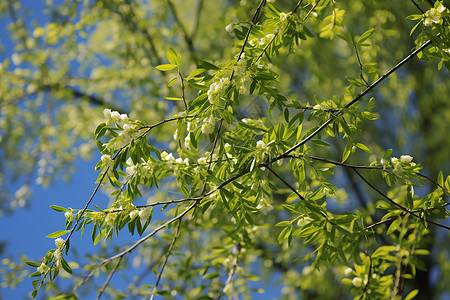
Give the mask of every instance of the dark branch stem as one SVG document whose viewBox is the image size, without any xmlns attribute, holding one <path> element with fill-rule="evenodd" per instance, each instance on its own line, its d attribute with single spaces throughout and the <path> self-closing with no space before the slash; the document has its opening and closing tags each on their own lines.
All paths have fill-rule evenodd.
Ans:
<svg viewBox="0 0 450 300">
<path fill-rule="evenodd" d="M 160 272 L 159 271 L 158 276 L 154 287 L 150 299 L 151 300 L 153 299 L 155 294 L 157 290 L 158 285 L 162 276 L 162 274 L 167 263 L 169 257 L 176 241 L 179 235 L 179 231 L 181 224 L 181 217 L 178 221 L 177 226 L 175 230 L 174 235 L 172 239 L 171 243 L 163 261 Z"/>
<path fill-rule="evenodd" d="M 99 293 L 96 299 L 99 300 L 105 289 L 109 283 L 113 275 L 116 271 L 118 267 L 119 266 L 122 259 L 122 257 L 120 257 L 117 262 L 113 269 L 109 275 L 107 279 L 99 292 Z"/>
<path fill-rule="evenodd" d="M 305 198 L 291 185 L 287 182 L 280 176 L 268 165 L 264 165 L 270 172 L 282 182 L 298 196 L 301 200 L 305 200 Z"/>
<path fill-rule="evenodd" d="M 346 105 L 345 104 L 345 109 L 350 107 L 361 99 L 367 94 L 371 91 L 379 84 L 387 78 L 403 65 L 414 57 L 420 52 L 431 44 L 432 42 L 430 39 L 419 48 L 414 51 L 406 57 L 395 66 L 386 73 L 379 78 L 362 92 L 362 93 L 355 98 Z M 271 162 L 274 162 L 282 158 L 286 157 L 286 156 L 300 147 L 310 140 L 320 132 L 331 123 L 339 116 L 343 114 L 342 112 L 337 112 L 334 116 L 330 118 L 316 129 L 316 130 L 297 144 L 292 147 L 277 157 L 273 158 Z"/>
<path fill-rule="evenodd" d="M 391 203 L 400 208 L 402 211 L 415 217 L 418 219 L 423 219 L 414 212 L 409 210 L 401 205 L 397 203 L 386 195 L 373 185 L 364 177 L 359 173 L 357 169 L 353 169 L 360 178 L 375 191 L 380 195 L 386 199 Z M 424 222 L 425 221 L 440 227 L 450 230 L 450 227 L 431 220 L 425 218 Z"/>
</svg>

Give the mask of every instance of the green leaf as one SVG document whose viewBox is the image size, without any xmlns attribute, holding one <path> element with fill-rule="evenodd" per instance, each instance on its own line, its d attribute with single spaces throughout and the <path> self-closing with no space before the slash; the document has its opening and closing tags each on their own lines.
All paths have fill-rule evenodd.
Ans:
<svg viewBox="0 0 450 300">
<path fill-rule="evenodd" d="M 415 289 L 411 291 L 404 299 L 405 300 L 410 300 L 414 298 L 419 292 L 419 290 L 417 289 Z"/>
<path fill-rule="evenodd" d="M 393 151 L 392 149 L 387 149 L 383 156 L 384 159 L 388 159 L 391 155 Z"/>
<path fill-rule="evenodd" d="M 168 71 L 173 69 L 177 67 L 177 65 L 175 64 L 164 64 L 156 66 L 157 69 L 163 71 Z"/>
<path fill-rule="evenodd" d="M 440 171 L 438 175 L 438 181 L 437 181 L 440 186 L 444 186 L 444 179 L 442 171 Z"/>
<path fill-rule="evenodd" d="M 357 42 L 358 45 L 360 45 L 365 41 L 370 38 L 373 33 L 374 33 L 375 29 L 376 28 L 373 28 L 366 31 L 366 32 L 361 35 Z"/>
<path fill-rule="evenodd" d="M 170 100 L 178 101 L 182 101 L 184 99 L 177 97 L 165 97 L 165 99 Z"/>
<path fill-rule="evenodd" d="M 311 142 L 319 146 L 326 147 L 331 146 L 330 144 L 322 140 L 316 139 L 312 139 Z"/>
<path fill-rule="evenodd" d="M 186 79 L 190 79 L 196 77 L 196 76 L 201 74 L 205 72 L 206 72 L 206 70 L 202 68 L 198 68 L 198 69 L 193 70 Z"/>
<path fill-rule="evenodd" d="M 368 147 L 361 143 L 356 143 L 355 146 L 368 153 L 371 153 L 370 149 Z"/>
<path fill-rule="evenodd" d="M 26 264 L 32 267 L 38 267 L 42 264 L 35 262 L 29 261 L 25 261 Z"/>
<path fill-rule="evenodd" d="M 403 218 L 399 217 L 393 221 L 389 227 L 386 233 L 388 235 L 394 232 L 400 225 L 402 221 L 402 219 Z"/>
<path fill-rule="evenodd" d="M 66 262 L 64 258 L 61 258 L 61 262 L 62 266 L 63 269 L 70 274 L 72 274 L 72 270 L 68 263 Z"/>
<path fill-rule="evenodd" d="M 353 147 L 353 144 L 350 142 L 348 142 L 344 150 L 342 157 L 342 162 L 345 162 L 349 156 Z"/>
<path fill-rule="evenodd" d="M 178 77 L 175 77 L 171 79 L 168 84 L 168 87 L 170 87 L 177 82 Z"/>
<path fill-rule="evenodd" d="M 220 68 L 211 63 L 208 62 L 200 59 L 198 61 L 199 68 L 200 67 L 206 70 L 220 70 Z"/>
<path fill-rule="evenodd" d="M 61 230 L 54 232 L 46 236 L 48 238 L 57 238 L 65 234 L 70 232 L 70 230 Z"/>
<path fill-rule="evenodd" d="M 278 242 L 280 243 L 284 240 L 288 238 L 291 234 L 292 230 L 292 225 L 287 227 L 286 227 L 283 229 L 278 237 Z"/>
<path fill-rule="evenodd" d="M 173 48 L 169 48 L 166 53 L 168 61 L 171 63 L 169 64 L 177 65 L 177 55 L 176 51 Z"/>
<path fill-rule="evenodd" d="M 50 205 L 50 209 L 51 208 L 56 211 L 59 212 L 66 212 L 70 210 L 68 209 L 66 209 L 66 208 L 55 205 Z"/>
<path fill-rule="evenodd" d="M 279 227 L 283 227 L 287 226 L 291 224 L 291 221 L 282 221 L 278 223 L 274 226 Z"/>
</svg>

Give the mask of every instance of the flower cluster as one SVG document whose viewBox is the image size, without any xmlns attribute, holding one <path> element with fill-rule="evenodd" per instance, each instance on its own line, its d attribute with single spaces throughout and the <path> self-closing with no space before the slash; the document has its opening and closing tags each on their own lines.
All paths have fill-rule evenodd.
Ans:
<svg viewBox="0 0 450 300">
<path fill-rule="evenodd" d="M 440 4 L 435 8 L 432 8 L 425 13 L 425 17 L 424 24 L 425 26 L 429 26 L 433 25 L 433 23 L 439 24 L 440 23 L 442 18 L 441 14 L 446 10 L 446 7 L 444 5 Z"/>
<path fill-rule="evenodd" d="M 37 269 L 38 272 L 42 274 L 45 274 L 49 272 L 50 271 L 50 267 L 48 266 L 43 262 Z"/>
<path fill-rule="evenodd" d="M 113 159 L 112 159 L 110 155 L 104 154 L 106 155 L 102 155 L 101 160 L 104 166 L 104 168 L 111 167 L 114 165 Z"/>
<path fill-rule="evenodd" d="M 111 123 L 109 122 L 113 121 L 118 125 L 128 123 L 129 121 L 127 114 L 120 114 L 120 113 L 116 111 L 112 111 L 109 109 L 105 109 L 103 112 L 104 116 L 108 119 L 108 122 L 106 123 Z"/>
<path fill-rule="evenodd" d="M 402 164 L 415 164 L 413 163 L 412 163 L 413 157 L 409 155 L 401 155 L 400 159 L 393 157 L 391 158 L 390 162 L 384 159 L 381 159 L 380 162 L 383 166 L 388 166 L 388 165 L 392 166 L 394 174 L 400 174 L 403 169 L 401 165 Z"/>
<path fill-rule="evenodd" d="M 207 90 L 208 99 L 212 105 L 213 103 L 214 105 L 215 98 L 216 100 L 218 95 L 224 88 L 224 87 L 228 85 L 229 83 L 229 79 L 227 78 L 222 78 L 218 81 L 220 82 L 215 82 L 211 84 L 208 91 Z"/>
<path fill-rule="evenodd" d="M 284 12 L 280 13 L 280 22 L 282 23 L 286 21 L 289 15 L 290 14 L 282 13 Z"/>
<path fill-rule="evenodd" d="M 188 158 L 185 158 L 184 160 L 181 158 L 174 158 L 172 153 L 168 153 L 165 151 L 164 150 L 161 154 L 161 158 L 165 161 L 173 164 L 184 165 L 189 166 L 189 162 Z"/>
<path fill-rule="evenodd" d="M 254 46 L 258 45 L 263 46 L 272 41 L 272 40 L 275 36 L 275 35 L 271 33 L 260 39 L 254 39 L 250 40 L 249 44 L 252 46 Z"/>
<path fill-rule="evenodd" d="M 202 132 L 203 133 L 208 135 L 213 133 L 215 130 L 215 123 L 216 123 L 215 119 L 213 115 L 212 115 L 209 117 L 204 119 L 204 123 L 201 128 Z"/>
<path fill-rule="evenodd" d="M 364 279 L 360 277 L 357 276 L 352 279 L 352 285 L 357 288 L 359 288 L 368 284 L 368 275 L 366 274 L 364 274 Z M 347 276 L 351 276 L 356 273 L 355 272 L 352 268 L 346 268 L 344 271 L 344 275 Z M 372 278 L 376 278 L 376 274 L 372 274 Z"/>
</svg>

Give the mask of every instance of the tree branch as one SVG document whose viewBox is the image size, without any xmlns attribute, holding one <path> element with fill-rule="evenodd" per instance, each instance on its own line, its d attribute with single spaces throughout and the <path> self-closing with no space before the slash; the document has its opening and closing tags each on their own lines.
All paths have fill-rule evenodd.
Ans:
<svg viewBox="0 0 450 300">
<path fill-rule="evenodd" d="M 161 268 L 160 272 L 158 274 L 156 282 L 151 295 L 150 300 L 152 300 L 157 291 L 157 287 L 159 283 L 163 272 L 174 245 L 179 235 L 179 231 L 181 224 L 181 219 L 182 218 L 178 219 L 177 227 L 176 227 L 174 235 L 170 245 L 163 262 Z"/>
<path fill-rule="evenodd" d="M 120 257 L 117 262 L 113 269 L 109 275 L 107 279 L 99 292 L 99 293 L 96 299 L 99 300 L 105 289 L 109 283 L 113 275 L 117 269 L 120 264 L 122 257 Z"/>
<path fill-rule="evenodd" d="M 359 95 L 347 104 L 346 103 L 345 108 L 349 108 L 350 107 L 361 99 L 367 94 L 371 91 L 379 84 L 387 78 L 403 65 L 414 57 L 420 52 L 431 44 L 433 41 L 429 40 L 420 47 L 414 51 L 406 57 L 395 66 L 386 73 L 379 78 L 373 83 L 368 87 Z M 331 123 L 339 116 L 343 114 L 343 112 L 339 111 L 321 125 L 313 132 L 308 136 L 298 143 L 286 151 L 282 154 L 272 159 L 271 162 L 272 163 L 286 156 L 300 147 L 310 140 L 320 132 Z"/>
</svg>

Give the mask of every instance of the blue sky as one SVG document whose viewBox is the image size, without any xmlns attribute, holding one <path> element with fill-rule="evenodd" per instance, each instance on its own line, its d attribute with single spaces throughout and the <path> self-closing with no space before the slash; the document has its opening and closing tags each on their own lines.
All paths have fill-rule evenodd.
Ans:
<svg viewBox="0 0 450 300">
<path fill-rule="evenodd" d="M 90 161 L 77 160 L 75 164 L 78 170 L 71 176 L 71 182 L 66 182 L 61 179 L 57 179 L 46 189 L 36 183 L 32 185 L 33 194 L 28 207 L 16 209 L 13 214 L 0 216 L 0 228 L 4 229 L 0 237 L 0 243 L 6 243 L 3 259 L 9 259 L 19 262 L 21 255 L 25 255 L 29 260 L 40 262 L 47 251 L 54 248 L 54 239 L 44 237 L 55 231 L 64 229 L 65 218 L 63 213 L 59 213 L 50 208 L 50 205 L 57 205 L 65 207 L 83 208 L 95 187 L 95 181 L 98 175 L 94 170 L 100 156 L 97 152 L 94 159 Z M 71 250 L 66 260 L 70 262 L 75 260 L 73 249 L 75 249 L 79 258 L 84 253 L 91 253 L 100 247 L 93 245 L 88 231 L 82 241 L 78 232 L 71 238 Z M 0 289 L 0 299 L 29 299 L 32 289 L 31 280 L 27 277 L 13 289 L 7 288 Z M 0 59 L 10 58 L 14 51 L 7 27 L 11 20 L 7 14 L 0 21 L 0 40 L 4 48 L 4 52 L 0 54 Z M 33 12 L 32 16 L 27 19 L 28 28 L 32 28 L 31 21 L 35 20 L 42 24 L 48 22 L 49 17 L 43 13 L 44 0 L 37 1 L 22 1 L 22 5 Z M 262 288 L 266 289 L 265 299 L 270 299 L 280 294 L 280 287 L 264 287 L 259 283 L 254 283 L 254 288 Z M 120 246 L 137 239 L 137 235 L 133 237 L 126 232 L 119 234 L 119 239 L 113 240 L 112 245 Z M 103 207 L 109 202 L 106 195 L 100 192 L 95 197 L 93 203 Z M 116 274 L 110 283 L 116 286 L 125 287 L 127 283 L 122 280 L 121 274 Z M 95 279 L 98 289 L 102 285 L 105 279 L 100 277 Z M 63 278 L 57 278 L 64 287 L 70 282 L 64 282 Z M 26 270 L 30 273 L 35 271 L 31 266 Z M 21 186 L 12 186 L 11 190 L 17 189 Z M 94 290 L 92 297 L 96 295 Z M 133 270 L 134 273 L 140 270 Z M 41 295 L 38 299 L 43 299 Z M 107 295 L 102 298 L 107 299 Z"/>
</svg>

